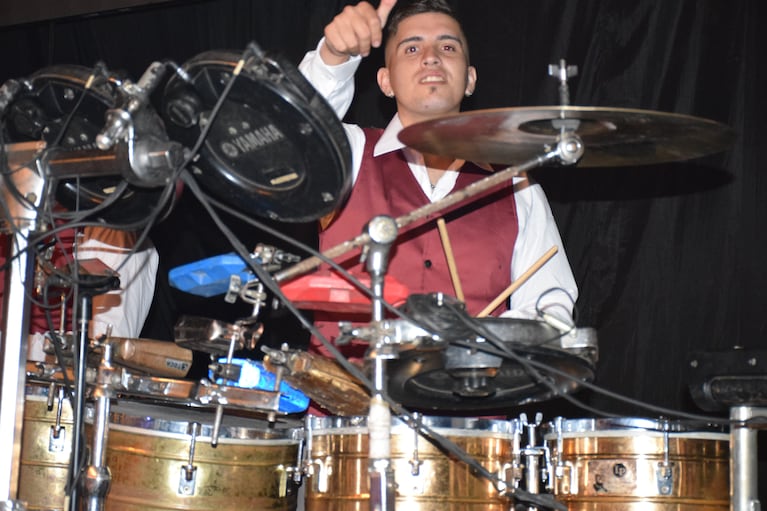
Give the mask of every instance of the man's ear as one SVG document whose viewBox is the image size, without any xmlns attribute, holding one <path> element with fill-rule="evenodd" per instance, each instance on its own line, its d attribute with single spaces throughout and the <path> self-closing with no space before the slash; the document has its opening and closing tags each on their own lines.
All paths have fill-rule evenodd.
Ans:
<svg viewBox="0 0 767 511">
<path fill-rule="evenodd" d="M 377 76 L 377 82 L 382 93 L 388 97 L 394 97 L 394 93 L 391 87 L 388 68 L 383 67 L 378 69 Z"/>
<path fill-rule="evenodd" d="M 477 74 L 475 66 L 468 66 L 467 71 L 467 85 L 465 91 L 465 95 L 470 96 L 474 93 L 476 86 L 477 78 Z"/>
</svg>

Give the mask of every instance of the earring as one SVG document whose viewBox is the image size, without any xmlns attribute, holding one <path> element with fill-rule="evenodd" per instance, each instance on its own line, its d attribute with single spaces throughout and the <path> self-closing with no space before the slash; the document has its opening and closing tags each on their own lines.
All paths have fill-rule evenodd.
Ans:
<svg viewBox="0 0 767 511">
<path fill-rule="evenodd" d="M 394 92 L 392 91 L 385 95 L 390 98 L 394 98 L 395 96 Z"/>
<path fill-rule="evenodd" d="M 469 97 L 472 96 L 473 92 L 474 91 L 467 90 L 465 93 L 465 97 Z"/>
</svg>

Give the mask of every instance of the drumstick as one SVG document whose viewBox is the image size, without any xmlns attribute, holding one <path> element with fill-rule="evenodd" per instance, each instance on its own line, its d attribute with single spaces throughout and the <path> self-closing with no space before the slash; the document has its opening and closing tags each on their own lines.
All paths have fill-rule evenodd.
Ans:
<svg viewBox="0 0 767 511">
<path fill-rule="evenodd" d="M 439 232 L 446 258 L 452 283 L 457 297 L 460 301 L 464 302 L 464 296 L 460 280 L 458 274 L 457 268 L 445 221 L 443 217 L 441 217 L 437 220 L 437 224 Z"/>
<path fill-rule="evenodd" d="M 548 261 L 552 257 L 558 252 L 558 246 L 553 246 L 542 256 L 525 272 L 502 292 L 487 306 L 480 312 L 478 313 L 476 317 L 481 318 L 486 316 L 496 308 L 524 283 Z"/>
</svg>

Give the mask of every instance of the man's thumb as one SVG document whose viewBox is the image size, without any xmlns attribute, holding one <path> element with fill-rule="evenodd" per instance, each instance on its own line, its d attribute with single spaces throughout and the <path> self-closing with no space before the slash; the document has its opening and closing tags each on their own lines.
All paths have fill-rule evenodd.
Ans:
<svg viewBox="0 0 767 511">
<path fill-rule="evenodd" d="M 382 27 L 385 26 L 390 13 L 396 4 L 397 0 L 381 0 L 377 12 Z"/>
</svg>

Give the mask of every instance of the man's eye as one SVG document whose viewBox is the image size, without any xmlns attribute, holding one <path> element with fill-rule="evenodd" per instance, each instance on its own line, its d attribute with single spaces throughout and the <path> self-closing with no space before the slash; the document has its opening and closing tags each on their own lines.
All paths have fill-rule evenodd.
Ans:
<svg viewBox="0 0 767 511">
<path fill-rule="evenodd" d="M 453 45 L 444 45 L 443 47 L 443 51 L 448 52 L 453 52 L 457 51 L 455 46 Z"/>
<path fill-rule="evenodd" d="M 409 46 L 405 48 L 405 53 L 413 53 L 417 52 L 418 48 L 415 46 Z"/>
</svg>

